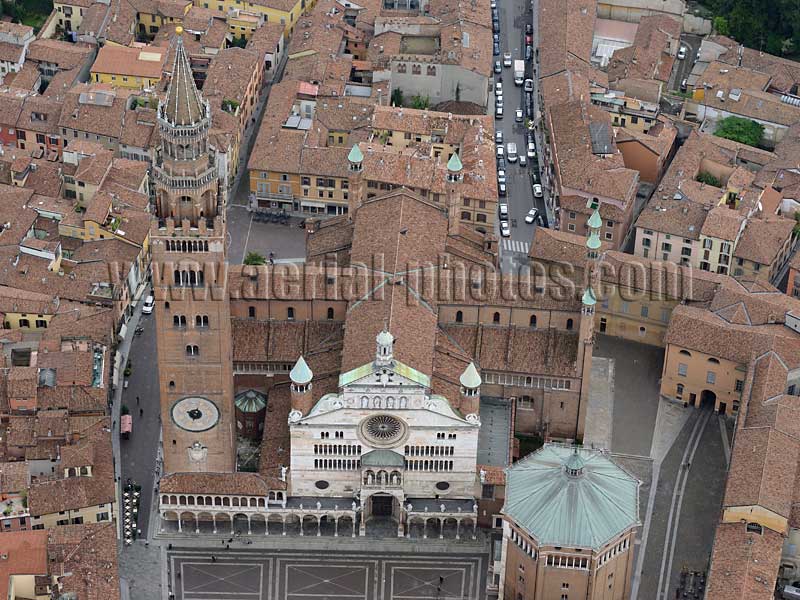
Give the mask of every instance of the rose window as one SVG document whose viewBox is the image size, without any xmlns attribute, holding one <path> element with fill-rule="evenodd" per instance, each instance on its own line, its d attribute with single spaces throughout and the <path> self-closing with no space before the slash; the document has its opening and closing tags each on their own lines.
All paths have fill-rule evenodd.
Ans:
<svg viewBox="0 0 800 600">
<path fill-rule="evenodd" d="M 368 418 L 362 422 L 361 428 L 361 433 L 368 443 L 374 446 L 391 446 L 400 443 L 406 436 L 407 428 L 404 422 L 393 416 L 384 414 L 380 414 Z"/>
</svg>

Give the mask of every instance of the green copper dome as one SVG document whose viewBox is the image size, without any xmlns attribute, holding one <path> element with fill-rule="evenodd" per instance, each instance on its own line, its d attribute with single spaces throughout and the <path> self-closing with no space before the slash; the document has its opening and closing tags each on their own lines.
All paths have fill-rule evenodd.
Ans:
<svg viewBox="0 0 800 600">
<path fill-rule="evenodd" d="M 236 395 L 235 400 L 236 407 L 241 411 L 245 413 L 255 413 L 265 408 L 267 403 L 267 399 L 265 395 L 255 390 L 250 389 Z"/>
<path fill-rule="evenodd" d="M 586 288 L 582 297 L 582 303 L 587 306 L 592 306 L 596 304 L 596 298 L 592 289 L 591 286 Z"/>
<path fill-rule="evenodd" d="M 358 163 L 362 162 L 364 157 L 358 145 L 359 144 L 355 144 L 348 155 L 348 160 L 352 163 Z"/>
<path fill-rule="evenodd" d="M 462 163 L 457 153 L 453 153 L 448 162 L 447 167 L 448 171 L 453 172 L 460 172 L 463 168 Z"/>
<path fill-rule="evenodd" d="M 601 242 L 597 234 L 594 230 L 590 235 L 586 243 L 587 247 L 592 250 L 598 250 L 601 246 Z"/>
<path fill-rule="evenodd" d="M 599 213 L 599 210 L 595 209 L 593 213 L 588 221 L 588 227 L 595 229 L 599 229 L 603 225 L 602 219 Z"/>
</svg>

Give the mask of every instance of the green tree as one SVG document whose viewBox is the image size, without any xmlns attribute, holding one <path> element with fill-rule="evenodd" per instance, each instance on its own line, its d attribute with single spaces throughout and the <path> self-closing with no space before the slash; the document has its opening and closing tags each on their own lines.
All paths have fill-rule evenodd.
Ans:
<svg viewBox="0 0 800 600">
<path fill-rule="evenodd" d="M 714 135 L 756 147 L 760 143 L 764 132 L 764 127 L 755 121 L 739 117 L 731 116 L 718 121 Z"/>
<path fill-rule="evenodd" d="M 393 106 L 402 107 L 404 99 L 402 91 L 399 87 L 392 90 L 391 98 L 391 102 Z"/>
<path fill-rule="evenodd" d="M 695 179 L 699 182 L 716 187 L 720 187 L 722 186 L 721 182 L 718 178 L 711 174 L 707 172 L 700 172 Z"/>
<path fill-rule="evenodd" d="M 430 104 L 430 100 L 428 96 L 424 96 L 416 95 L 411 100 L 411 108 L 417 109 L 421 110 L 429 108 Z"/>
<path fill-rule="evenodd" d="M 726 36 L 730 34 L 730 29 L 728 21 L 725 17 L 721 16 L 716 16 L 713 20 L 713 28 L 718 34 Z"/>
<path fill-rule="evenodd" d="M 248 252 L 248 253 L 243 261 L 245 265 L 250 265 L 254 266 L 266 264 L 266 258 L 258 252 Z"/>
</svg>

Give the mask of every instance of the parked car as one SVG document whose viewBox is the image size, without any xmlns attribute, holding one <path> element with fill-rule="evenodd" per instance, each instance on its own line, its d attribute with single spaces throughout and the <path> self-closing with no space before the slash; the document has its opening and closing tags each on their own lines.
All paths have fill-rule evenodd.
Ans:
<svg viewBox="0 0 800 600">
<path fill-rule="evenodd" d="M 498 183 L 501 184 L 505 184 L 506 182 L 506 175 L 505 170 L 499 169 L 498 168 L 497 175 Z"/>
<path fill-rule="evenodd" d="M 501 52 L 499 42 L 495 41 L 493 44 L 493 55 L 495 56 L 499 56 Z"/>
<path fill-rule="evenodd" d="M 501 236 L 504 237 L 510 237 L 511 235 L 510 226 L 508 222 L 506 221 L 500 221 L 500 228 Z"/>
<path fill-rule="evenodd" d="M 505 158 L 501 158 L 497 160 L 497 169 L 500 170 L 506 170 L 506 163 Z"/>
<path fill-rule="evenodd" d="M 542 186 L 538 183 L 537 183 L 532 186 L 533 193 L 535 197 L 539 198 L 543 197 L 543 193 Z"/>
<path fill-rule="evenodd" d="M 680 87 L 680 91 L 685 92 L 687 91 L 688 83 L 688 82 L 687 78 L 684 78 L 681 82 Z"/>
<path fill-rule="evenodd" d="M 677 54 L 677 58 L 680 60 L 684 60 L 686 57 L 687 53 L 687 49 L 685 46 L 681 46 Z"/>
<path fill-rule="evenodd" d="M 525 60 L 529 62 L 531 61 L 533 57 L 532 50 L 532 46 L 530 45 L 526 45 L 525 52 Z"/>
<path fill-rule="evenodd" d="M 496 0 L 491 0 L 490 3 L 490 7 L 491 9 L 495 9 L 497 8 L 497 4 Z"/>
<path fill-rule="evenodd" d="M 508 206 L 506 203 L 499 203 L 499 216 L 501 221 L 508 220 L 509 217 Z"/>
<path fill-rule="evenodd" d="M 502 119 L 503 117 L 503 108 L 502 104 L 498 105 L 497 104 L 495 111 L 495 115 L 496 119 Z"/>
<path fill-rule="evenodd" d="M 524 91 L 528 93 L 532 92 L 533 90 L 533 80 L 529 78 L 525 80 L 524 85 Z"/>
<path fill-rule="evenodd" d="M 527 149 L 526 153 L 529 158 L 535 158 L 536 156 L 536 150 L 535 145 L 532 141 L 527 144 Z"/>
<path fill-rule="evenodd" d="M 532 34 L 533 29 L 531 23 L 526 23 L 525 28 L 526 35 L 527 34 Z"/>
<path fill-rule="evenodd" d="M 500 61 L 498 60 L 494 62 L 494 73 L 497 74 L 501 73 L 502 69 L 502 65 Z"/>
<path fill-rule="evenodd" d="M 510 52 L 507 52 L 503 54 L 503 63 L 504 67 L 511 67 L 512 65 L 512 56 Z"/>
<path fill-rule="evenodd" d="M 496 147 L 496 158 L 499 159 L 504 158 L 505 152 L 505 148 L 501 145 L 500 145 Z"/>
<path fill-rule="evenodd" d="M 523 114 L 523 110 L 521 108 L 517 108 L 515 112 L 515 121 L 519 123 L 522 123 L 524 118 Z"/>
<path fill-rule="evenodd" d="M 533 183 L 540 183 L 540 177 L 538 169 L 533 162 L 534 166 L 534 167 L 531 172 L 531 179 Z"/>
<path fill-rule="evenodd" d="M 500 96 L 495 96 L 495 103 L 497 107 L 502 107 L 504 104 L 502 95 L 498 95 Z"/>
<path fill-rule="evenodd" d="M 506 192 L 507 192 L 506 188 L 506 184 L 499 184 L 498 186 L 498 190 L 499 196 L 504 197 L 506 196 Z"/>
<path fill-rule="evenodd" d="M 495 131 L 495 143 L 499 145 L 503 145 L 503 131 L 499 129 Z"/>
<path fill-rule="evenodd" d="M 538 214 L 538 210 L 537 208 L 534 208 L 530 209 L 525 218 L 525 222 L 529 224 L 531 224 L 535 221 Z"/>
<path fill-rule="evenodd" d="M 148 295 L 145 300 L 142 307 L 142 314 L 151 314 L 154 309 L 154 298 L 152 295 Z"/>
<path fill-rule="evenodd" d="M 519 166 L 525 168 L 523 167 L 527 167 L 527 157 L 524 155 L 520 155 L 519 158 Z"/>
<path fill-rule="evenodd" d="M 499 20 L 493 19 L 492 24 L 493 32 L 499 32 L 500 30 Z"/>
<path fill-rule="evenodd" d="M 497 81 L 499 82 L 495 82 L 495 94 L 498 95 L 502 95 L 503 91 L 503 89 L 502 82 Z"/>
</svg>

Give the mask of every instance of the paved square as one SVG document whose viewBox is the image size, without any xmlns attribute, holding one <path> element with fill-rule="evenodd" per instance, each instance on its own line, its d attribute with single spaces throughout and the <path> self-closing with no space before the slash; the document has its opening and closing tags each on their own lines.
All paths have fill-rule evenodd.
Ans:
<svg viewBox="0 0 800 600">
<path fill-rule="evenodd" d="M 216 553 L 212 562 L 211 550 L 175 549 L 169 553 L 170 581 L 177 600 L 485 600 L 487 556 L 483 554 L 448 554 L 336 552 L 275 550 L 232 550 Z"/>
</svg>

